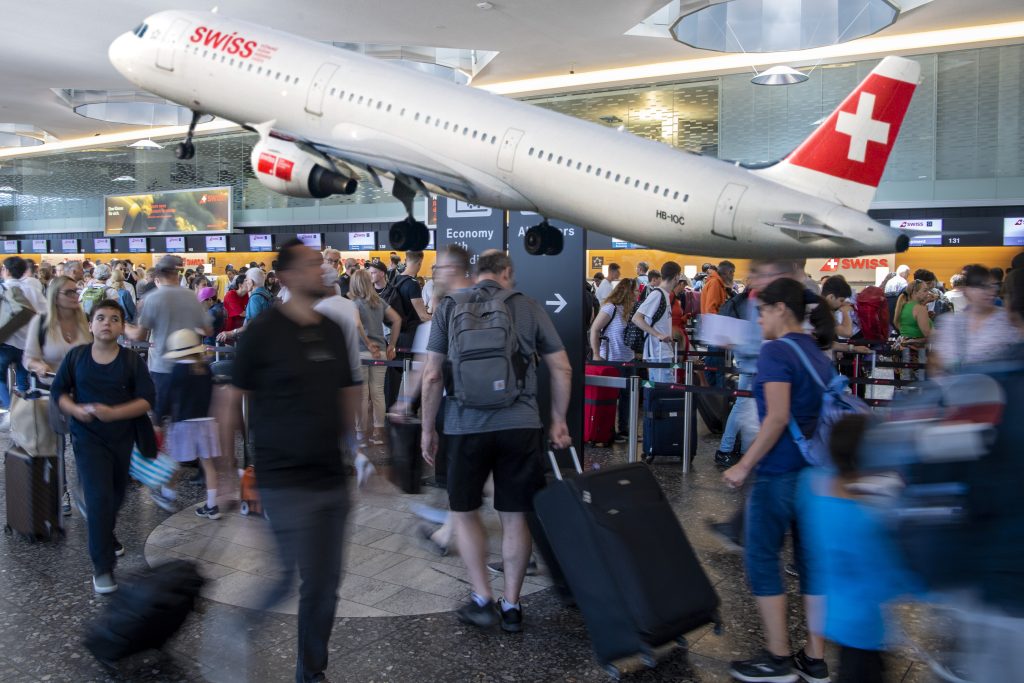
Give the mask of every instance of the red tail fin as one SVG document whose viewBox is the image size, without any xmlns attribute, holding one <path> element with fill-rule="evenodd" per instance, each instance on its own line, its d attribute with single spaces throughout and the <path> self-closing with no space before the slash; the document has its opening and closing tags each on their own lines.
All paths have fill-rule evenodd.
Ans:
<svg viewBox="0 0 1024 683">
<path fill-rule="evenodd" d="M 886 57 L 828 118 L 823 124 L 780 164 L 765 170 L 764 174 L 777 181 L 820 196 L 826 196 L 853 208 L 866 210 L 878 185 L 916 87 L 921 67 L 916 61 L 898 57 Z M 836 183 L 836 179 L 850 183 Z"/>
</svg>

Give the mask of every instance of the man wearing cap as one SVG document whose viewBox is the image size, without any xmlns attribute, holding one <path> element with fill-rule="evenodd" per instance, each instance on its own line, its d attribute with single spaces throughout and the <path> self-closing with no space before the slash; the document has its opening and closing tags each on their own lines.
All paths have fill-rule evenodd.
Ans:
<svg viewBox="0 0 1024 683">
<path fill-rule="evenodd" d="M 131 339 L 138 341 L 150 340 L 152 347 L 147 355 L 149 368 L 156 390 L 156 402 L 154 408 L 158 428 L 170 409 L 170 380 L 173 362 L 164 357 L 169 336 L 179 329 L 194 329 L 204 336 L 211 336 L 213 331 L 210 318 L 191 290 L 180 286 L 179 274 L 184 265 L 180 256 L 166 255 L 159 260 L 154 268 L 157 288 L 147 295 L 139 317 L 139 324 L 126 327 L 126 335 Z"/>
</svg>

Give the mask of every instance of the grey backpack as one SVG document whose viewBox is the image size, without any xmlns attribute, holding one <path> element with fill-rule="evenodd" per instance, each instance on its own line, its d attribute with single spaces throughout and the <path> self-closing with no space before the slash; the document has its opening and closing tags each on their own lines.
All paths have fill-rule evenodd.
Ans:
<svg viewBox="0 0 1024 683">
<path fill-rule="evenodd" d="M 448 330 L 448 357 L 451 367 L 454 392 L 453 396 L 460 406 L 481 409 L 498 409 L 511 406 L 525 389 L 529 361 L 521 353 L 513 319 L 506 301 L 521 293 L 503 289 L 491 295 L 484 289 L 473 288 L 448 294 L 455 304 L 450 310 Z"/>
</svg>

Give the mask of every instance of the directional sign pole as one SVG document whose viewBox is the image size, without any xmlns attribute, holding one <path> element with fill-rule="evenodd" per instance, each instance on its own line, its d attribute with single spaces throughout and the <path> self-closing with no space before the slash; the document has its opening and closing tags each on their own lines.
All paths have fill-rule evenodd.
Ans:
<svg viewBox="0 0 1024 683">
<path fill-rule="evenodd" d="M 533 256 L 526 253 L 522 237 L 526 229 L 540 222 L 541 217 L 531 213 L 511 212 L 509 217 L 508 249 L 514 264 L 516 289 L 542 304 L 554 323 L 568 355 L 572 370 L 572 389 L 567 421 L 574 445 L 582 452 L 583 438 L 583 399 L 589 308 L 584 306 L 583 289 L 586 276 L 586 237 L 584 229 L 557 221 L 550 221 L 551 225 L 563 231 L 564 245 L 562 253 L 556 256 Z M 547 429 L 550 419 L 550 378 L 543 366 L 538 375 L 538 386 L 541 417 Z"/>
</svg>

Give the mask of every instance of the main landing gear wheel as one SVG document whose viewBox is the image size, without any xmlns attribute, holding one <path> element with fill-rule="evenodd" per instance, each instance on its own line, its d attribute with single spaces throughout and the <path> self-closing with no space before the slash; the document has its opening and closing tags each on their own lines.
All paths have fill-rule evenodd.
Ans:
<svg viewBox="0 0 1024 683">
<path fill-rule="evenodd" d="M 564 237 L 562 232 L 545 221 L 528 229 L 524 238 L 525 249 L 529 255 L 557 255 L 561 253 L 564 245 Z"/>
<path fill-rule="evenodd" d="M 195 154 L 195 148 L 193 140 L 195 129 L 202 115 L 199 111 L 192 111 L 192 118 L 187 132 L 185 141 L 175 146 L 175 157 L 181 160 L 188 160 L 194 158 Z"/>
<path fill-rule="evenodd" d="M 392 225 L 389 231 L 389 240 L 393 249 L 397 251 L 423 251 L 429 244 L 430 238 L 429 231 L 425 224 L 414 220 L 411 217 Z"/>
</svg>

